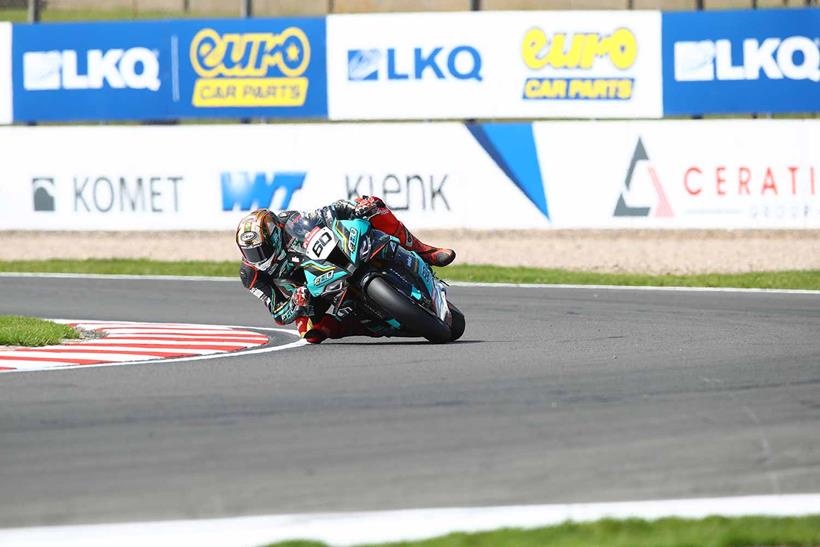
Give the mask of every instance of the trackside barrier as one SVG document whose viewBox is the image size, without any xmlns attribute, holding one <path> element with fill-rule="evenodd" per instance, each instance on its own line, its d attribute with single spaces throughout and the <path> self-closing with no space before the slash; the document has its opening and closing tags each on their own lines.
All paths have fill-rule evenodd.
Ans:
<svg viewBox="0 0 820 547">
<path fill-rule="evenodd" d="M 663 14 L 663 53 L 664 115 L 723 113 L 757 113 L 820 112 L 820 8 L 699 12 L 672 12 Z"/>
<path fill-rule="evenodd" d="M 554 118 L 657 118 L 662 116 L 660 43 L 661 21 L 660 11 L 554 11 L 550 12 L 489 12 L 402 14 L 342 15 L 328 17 L 329 109 L 330 119 Z"/>
<path fill-rule="evenodd" d="M 0 22 L 0 125 L 11 123 L 13 118 L 11 60 L 12 28 L 12 24 Z"/>
<path fill-rule="evenodd" d="M 603 118 L 659 118 L 664 116 L 718 113 L 820 112 L 820 8 L 690 12 L 626 11 L 478 12 L 337 15 L 327 17 L 16 25 L 0 24 L 0 121 L 157 120 L 189 118 L 249 117 L 349 120 Z"/>
<path fill-rule="evenodd" d="M 14 25 L 12 55 L 13 65 L 14 121 L 125 120 L 156 120 L 186 118 L 247 117 L 326 118 L 325 18 L 280 18 L 276 19 L 222 20 Z"/>
<path fill-rule="evenodd" d="M 698 121 L 613 121 L 607 122 L 342 124 L 64 127 L 0 127 L 0 150 L 16 150 L 0 163 L 0 229 L 95 230 L 231 229 L 244 212 L 258 207 L 312 209 L 341 198 L 378 194 L 415 228 L 820 228 L 820 120 L 702 120 Z"/>
</svg>

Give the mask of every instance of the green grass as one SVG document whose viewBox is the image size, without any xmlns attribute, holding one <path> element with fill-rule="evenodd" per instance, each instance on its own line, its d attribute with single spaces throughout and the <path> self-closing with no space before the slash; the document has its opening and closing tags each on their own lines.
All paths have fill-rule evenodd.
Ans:
<svg viewBox="0 0 820 547">
<path fill-rule="evenodd" d="M 590 546 L 623 547 L 721 547 L 766 546 L 813 547 L 820 546 L 820 516 L 783 518 L 761 517 L 726 518 L 714 517 L 698 520 L 667 518 L 651 522 L 637 519 L 621 520 L 603 520 L 590 523 L 566 523 L 561 525 L 529 530 L 505 529 L 491 532 L 471 534 L 458 533 L 423 541 L 382 544 L 381 547 L 508 547 L 573 547 Z M 324 543 L 302 541 L 272 544 L 278 547 L 325 547 Z"/>
<path fill-rule="evenodd" d="M 582 284 L 605 285 L 709 287 L 761 288 L 820 290 L 820 270 L 761 272 L 733 274 L 663 275 L 652 275 L 582 272 L 534 268 L 467 265 L 455 265 L 436 271 L 443 279 L 451 281 L 500 282 L 530 284 Z M 0 261 L 0 272 L 92 273 L 99 274 L 184 275 L 234 277 L 238 275 L 239 261 L 203 261 L 169 262 L 140 259 L 92 259 L 88 260 Z"/>
<path fill-rule="evenodd" d="M 737 274 L 652 275 L 621 273 L 603 273 L 519 267 L 456 265 L 439 272 L 444 278 L 459 281 L 560 284 L 624 285 L 633 286 L 729 287 L 738 288 L 767 288 L 820 290 L 820 270 L 808 270 L 769 272 L 756 272 Z"/>
<path fill-rule="evenodd" d="M 62 339 L 79 337 L 78 332 L 71 327 L 45 320 L 29 317 L 5 315 L 0 317 L 0 345 L 29 346 L 41 346 L 59 343 Z"/>
</svg>

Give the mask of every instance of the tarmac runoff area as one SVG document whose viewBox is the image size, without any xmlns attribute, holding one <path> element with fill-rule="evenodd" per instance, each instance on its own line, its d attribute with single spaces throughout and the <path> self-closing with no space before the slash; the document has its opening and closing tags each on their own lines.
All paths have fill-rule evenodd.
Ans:
<svg viewBox="0 0 820 547">
<path fill-rule="evenodd" d="M 327 513 L 349 513 L 427 508 L 471 508 L 807 494 L 820 493 L 820 294 L 808 292 L 658 291 L 644 289 L 481 287 L 457 286 L 449 294 L 468 319 L 464 342 L 440 347 L 411 340 L 350 339 L 274 352 L 184 362 L 50 371 L 38 374 L 6 374 L 0 377 L 0 433 L 3 454 L 0 488 L 15 495 L 0 497 L 0 527 L 9 528 Z M 0 276 L 0 312 L 48 317 L 272 327 L 264 309 L 235 281 L 148 279 L 92 279 Z"/>
</svg>

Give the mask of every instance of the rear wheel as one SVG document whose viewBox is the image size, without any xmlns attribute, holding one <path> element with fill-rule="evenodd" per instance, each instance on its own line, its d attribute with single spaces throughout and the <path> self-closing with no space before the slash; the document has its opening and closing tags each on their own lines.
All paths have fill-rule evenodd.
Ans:
<svg viewBox="0 0 820 547">
<path fill-rule="evenodd" d="M 365 291 L 368 296 L 372 300 L 401 324 L 402 329 L 419 335 L 434 343 L 445 343 L 451 341 L 451 332 L 449 327 L 438 318 L 427 312 L 390 285 L 387 281 L 380 277 L 375 277 L 365 286 Z"/>
</svg>

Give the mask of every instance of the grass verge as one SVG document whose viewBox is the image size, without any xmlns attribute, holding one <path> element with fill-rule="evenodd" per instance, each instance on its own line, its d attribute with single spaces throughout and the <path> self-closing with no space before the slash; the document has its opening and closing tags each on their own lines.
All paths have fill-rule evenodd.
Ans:
<svg viewBox="0 0 820 547">
<path fill-rule="evenodd" d="M 622 520 L 603 520 L 590 523 L 571 523 L 529 530 L 505 529 L 490 532 L 470 534 L 457 533 L 429 540 L 384 544 L 380 547 L 406 547 L 533 547 L 540 546 L 561 547 L 599 546 L 618 547 L 722 547 L 765 546 L 813 547 L 820 546 L 820 516 L 803 517 L 747 517 L 735 518 L 711 517 L 699 520 L 668 518 L 652 521 L 636 519 Z M 292 541 L 272 545 L 279 547 L 325 547 L 325 543 L 306 541 Z"/>
<path fill-rule="evenodd" d="M 72 339 L 79 338 L 79 334 L 76 330 L 69 326 L 31 317 L 3 315 L 0 318 L 0 345 L 29 346 L 42 346 L 56 344 L 63 339 Z"/>
<path fill-rule="evenodd" d="M 757 272 L 737 274 L 653 275 L 583 272 L 537 268 L 470 265 L 454 265 L 437 271 L 443 279 L 450 281 L 495 282 L 516 283 L 649 286 L 716 287 L 820 290 L 820 270 L 785 271 L 777 272 Z M 238 261 L 203 261 L 171 262 L 140 259 L 91 259 L 87 260 L 0 261 L 0 272 L 88 273 L 103 274 L 224 276 L 233 277 L 238 275 Z"/>
</svg>

